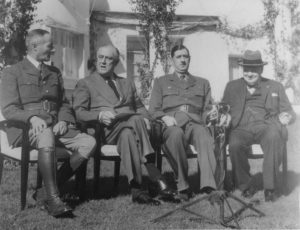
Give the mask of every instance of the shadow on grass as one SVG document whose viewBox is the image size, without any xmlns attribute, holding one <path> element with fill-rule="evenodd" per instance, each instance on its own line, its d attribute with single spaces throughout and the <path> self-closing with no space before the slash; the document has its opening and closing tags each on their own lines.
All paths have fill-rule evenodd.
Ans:
<svg viewBox="0 0 300 230">
<path fill-rule="evenodd" d="M 294 191 L 294 189 L 300 185 L 300 173 L 297 173 L 293 171 L 288 171 L 287 174 L 287 186 L 286 195 L 288 195 Z M 255 173 L 257 174 L 252 175 L 251 185 L 259 191 L 264 189 L 263 186 L 263 177 L 262 172 Z M 227 191 L 232 191 L 235 189 L 235 185 L 232 176 L 232 171 L 228 171 L 226 177 L 224 185 L 224 189 Z M 283 183 L 283 176 L 282 172 L 280 172 L 278 178 L 278 187 L 279 191 L 284 192 Z"/>
</svg>

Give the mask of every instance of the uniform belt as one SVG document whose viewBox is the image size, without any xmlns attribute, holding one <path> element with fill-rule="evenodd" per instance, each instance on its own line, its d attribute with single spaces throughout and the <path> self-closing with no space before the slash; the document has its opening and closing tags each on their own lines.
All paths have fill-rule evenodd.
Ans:
<svg viewBox="0 0 300 230">
<path fill-rule="evenodd" d="M 46 100 L 43 101 L 35 103 L 30 103 L 23 105 L 23 108 L 26 110 L 43 110 L 47 112 L 57 111 L 57 103 Z"/>
<path fill-rule="evenodd" d="M 183 104 L 185 105 L 181 105 L 176 107 L 170 108 L 165 110 L 164 112 L 172 112 L 181 111 L 189 113 L 199 114 L 201 113 L 201 109 L 198 108 L 192 105 Z"/>
</svg>

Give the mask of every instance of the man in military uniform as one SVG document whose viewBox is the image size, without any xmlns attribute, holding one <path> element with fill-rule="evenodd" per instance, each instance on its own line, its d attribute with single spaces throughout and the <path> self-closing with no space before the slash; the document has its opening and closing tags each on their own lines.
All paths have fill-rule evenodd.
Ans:
<svg viewBox="0 0 300 230">
<path fill-rule="evenodd" d="M 243 78 L 229 82 L 226 87 L 222 101 L 230 105 L 231 123 L 229 137 L 229 151 L 234 170 L 234 177 L 237 187 L 241 190 L 244 197 L 252 197 L 256 191 L 252 184 L 250 172 L 250 167 L 247 156 L 249 149 L 252 144 L 260 144 L 264 153 L 263 174 L 263 180 L 265 197 L 265 201 L 275 201 L 277 197 L 275 189 L 276 175 L 278 175 L 279 166 L 284 144 L 287 139 L 287 130 L 286 125 L 292 123 L 295 119 L 295 114 L 289 101 L 285 93 L 284 87 L 278 82 L 262 77 L 263 67 L 267 63 L 262 61 L 261 54 L 259 51 L 246 50 L 242 60 L 239 64 L 243 67 Z"/>
<path fill-rule="evenodd" d="M 145 165 L 151 181 L 159 186 L 160 195 L 168 199 L 173 199 L 173 191 L 169 189 L 162 177 L 160 172 L 153 163 L 154 151 L 150 143 L 146 125 L 151 118 L 138 96 L 136 90 L 134 83 L 131 79 L 125 79 L 118 76 L 113 72 L 119 61 L 119 52 L 117 48 L 111 45 L 107 45 L 99 48 L 97 52 L 97 61 L 96 66 L 97 70 L 87 77 L 79 81 L 75 89 L 73 96 L 73 107 L 76 113 L 77 119 L 81 121 L 92 121 L 99 122 L 104 125 L 104 132 L 106 143 L 116 145 L 126 172 L 127 177 L 131 188 L 132 198 L 133 202 L 160 205 L 159 201 L 151 198 L 147 192 L 142 190 L 141 186 L 142 180 L 142 164 Z"/>
<path fill-rule="evenodd" d="M 4 70 L 1 88 L 1 105 L 3 116 L 9 120 L 21 121 L 30 124 L 29 138 L 31 146 L 38 149 L 38 167 L 41 173 L 44 183 L 44 187 L 37 192 L 37 201 L 44 206 L 50 215 L 57 217 L 63 215 L 68 214 L 72 211 L 70 207 L 63 203 L 59 197 L 58 187 L 62 186 L 74 173 L 82 163 L 86 161 L 92 153 L 96 143 L 93 137 L 87 135 L 79 132 L 75 127 L 75 120 L 70 106 L 65 96 L 62 77 L 60 71 L 55 67 L 46 65 L 44 62 L 49 61 L 51 55 L 54 51 L 53 45 L 50 34 L 46 30 L 37 29 L 29 32 L 26 38 L 26 44 L 28 52 L 27 56 L 20 62 Z M 58 170 L 56 179 L 56 162 L 55 147 L 57 143 L 72 151 L 69 161 L 64 163 Z M 21 141 L 21 130 L 14 128 L 8 128 L 7 132 L 9 144 L 15 147 L 20 145 Z"/>
<path fill-rule="evenodd" d="M 177 186 L 180 197 L 187 200 L 190 196 L 189 184 L 187 180 L 188 174 L 187 152 L 190 144 L 194 146 L 198 154 L 198 161 L 201 172 L 201 188 L 202 192 L 209 193 L 216 188 L 216 184 L 214 174 L 216 166 L 216 162 L 213 149 L 213 139 L 209 131 L 205 125 L 206 115 L 212 116 L 213 112 L 208 113 L 212 109 L 211 100 L 211 91 L 209 82 L 205 79 L 191 75 L 188 71 L 190 60 L 189 50 L 184 45 L 175 45 L 171 51 L 171 56 L 175 72 L 171 74 L 161 77 L 155 80 L 151 97 L 149 110 L 155 118 L 160 119 L 165 125 L 163 133 L 163 148 L 169 162 L 178 178 L 178 182 Z"/>
</svg>

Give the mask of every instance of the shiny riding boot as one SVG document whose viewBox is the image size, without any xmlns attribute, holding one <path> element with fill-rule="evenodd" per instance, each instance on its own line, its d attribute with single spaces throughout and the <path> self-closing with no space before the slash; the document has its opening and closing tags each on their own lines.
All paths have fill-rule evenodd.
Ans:
<svg viewBox="0 0 300 230">
<path fill-rule="evenodd" d="M 44 206 L 50 215 L 55 217 L 59 217 L 72 214 L 72 209 L 61 201 L 57 187 L 56 180 L 56 163 L 55 152 L 54 148 L 50 147 L 46 147 L 48 148 L 40 148 L 38 151 L 38 161 L 39 169 L 43 178 L 46 195 L 46 199 L 44 202 Z"/>
</svg>

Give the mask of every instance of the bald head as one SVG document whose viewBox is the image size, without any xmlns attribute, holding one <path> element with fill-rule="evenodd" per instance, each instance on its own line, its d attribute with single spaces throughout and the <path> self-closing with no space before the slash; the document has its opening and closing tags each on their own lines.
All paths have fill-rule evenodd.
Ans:
<svg viewBox="0 0 300 230">
<path fill-rule="evenodd" d="M 116 65 L 118 64 L 119 60 L 119 52 L 117 48 L 111 45 L 107 45 L 99 48 L 97 52 L 97 70 L 99 74 L 105 77 L 107 77 L 111 76 L 113 72 Z"/>
</svg>

